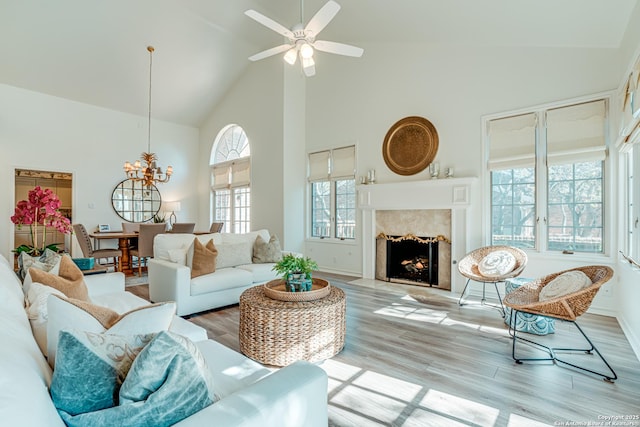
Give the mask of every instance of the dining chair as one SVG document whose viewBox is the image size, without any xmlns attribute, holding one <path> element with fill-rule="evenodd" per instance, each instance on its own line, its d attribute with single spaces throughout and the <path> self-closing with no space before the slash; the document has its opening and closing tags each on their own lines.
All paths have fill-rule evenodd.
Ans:
<svg viewBox="0 0 640 427">
<path fill-rule="evenodd" d="M 83 224 L 73 224 L 72 227 L 76 236 L 79 245 L 85 258 L 90 258 L 92 257 L 97 260 L 102 259 L 106 259 L 113 258 L 113 263 L 107 263 L 107 265 L 113 265 L 114 270 L 117 271 L 122 270 L 122 251 L 119 249 L 102 249 L 94 250 L 91 240 Z"/>
<path fill-rule="evenodd" d="M 125 233 L 130 233 L 139 232 L 140 227 L 140 223 L 122 222 L 122 231 Z"/>
<path fill-rule="evenodd" d="M 221 232 L 224 226 L 224 222 L 212 222 L 211 225 L 210 229 L 210 233 L 217 233 Z"/>
<path fill-rule="evenodd" d="M 193 233 L 195 228 L 195 223 L 174 223 L 172 226 L 170 233 Z"/>
<path fill-rule="evenodd" d="M 125 233 L 138 233 L 140 227 L 140 223 L 139 223 L 122 222 L 122 231 Z M 133 238 L 129 238 L 129 248 L 130 250 L 136 248 L 138 245 L 138 237 L 131 237 Z"/>
<path fill-rule="evenodd" d="M 142 267 L 143 261 L 146 267 L 148 258 L 154 256 L 153 247 L 153 241 L 156 235 L 166 232 L 166 228 L 164 223 L 151 223 L 147 224 L 140 224 L 138 236 L 138 246 L 130 250 L 130 255 L 137 258 L 138 272 L 138 276 L 140 277 L 142 273 Z"/>
</svg>

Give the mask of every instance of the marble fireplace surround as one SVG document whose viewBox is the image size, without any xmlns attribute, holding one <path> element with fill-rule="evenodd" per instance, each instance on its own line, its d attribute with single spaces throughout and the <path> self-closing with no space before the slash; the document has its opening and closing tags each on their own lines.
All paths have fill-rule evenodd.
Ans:
<svg viewBox="0 0 640 427">
<path fill-rule="evenodd" d="M 363 185 L 358 185 L 358 203 L 362 216 L 363 267 L 362 278 L 374 280 L 376 264 L 376 237 L 379 233 L 377 218 L 377 211 L 409 211 L 432 210 L 449 210 L 451 231 L 445 235 L 451 239 L 451 259 L 453 264 L 470 251 L 469 233 L 470 211 L 474 189 L 478 180 L 474 177 L 456 178 Z M 392 218 L 407 219 L 407 224 L 395 224 L 393 228 L 403 234 L 415 232 L 403 227 L 415 226 L 415 212 L 401 212 L 396 214 L 392 214 Z M 456 265 L 450 265 L 451 292 L 460 293 L 464 286 L 464 279 L 458 274 Z M 379 212 L 384 223 L 389 220 L 389 212 Z M 435 217 L 442 216 L 436 212 Z"/>
</svg>

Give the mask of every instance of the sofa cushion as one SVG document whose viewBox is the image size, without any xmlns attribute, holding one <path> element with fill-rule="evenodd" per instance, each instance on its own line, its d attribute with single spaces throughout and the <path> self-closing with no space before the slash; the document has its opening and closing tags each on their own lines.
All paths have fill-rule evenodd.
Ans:
<svg viewBox="0 0 640 427">
<path fill-rule="evenodd" d="M 29 273 L 33 281 L 58 289 L 68 297 L 85 301 L 89 301 L 89 297 L 87 287 L 84 281 L 84 276 L 82 272 L 69 256 L 63 256 L 60 261 L 59 274 L 57 275 L 34 268 L 29 268 Z"/>
<path fill-rule="evenodd" d="M 204 359 L 195 345 L 184 338 L 167 332 L 159 332 L 144 348 L 135 359 L 119 391 L 117 398 L 117 405 L 102 410 L 73 415 L 61 410 L 60 415 L 68 425 L 105 426 L 117 425 L 144 426 L 167 426 L 172 425 L 208 406 L 215 401 L 212 378 Z"/>
<path fill-rule="evenodd" d="M 215 273 L 201 276 L 191 279 L 191 296 L 199 295 L 222 290 L 240 287 L 251 285 L 253 282 L 253 277 L 251 273 L 245 270 L 233 268 L 226 268 L 222 269 L 217 269 Z"/>
<path fill-rule="evenodd" d="M 42 255 L 36 256 L 32 256 L 22 251 L 18 257 L 18 263 L 19 267 L 18 274 L 20 278 L 24 280 L 30 268 L 34 268 L 57 275 L 61 259 L 62 256 L 52 250 L 47 248 Z"/>
<path fill-rule="evenodd" d="M 47 356 L 47 323 L 48 317 L 47 306 L 47 302 L 49 295 L 53 294 L 64 297 L 62 292 L 54 288 L 37 283 L 32 283 L 26 296 L 27 302 L 27 312 L 34 337 L 43 355 Z"/>
<path fill-rule="evenodd" d="M 121 385 L 125 379 L 135 358 L 156 334 L 130 335 L 126 336 L 85 332 L 74 330 L 64 330 L 60 332 L 55 368 L 50 389 L 53 401 L 57 409 L 73 415 L 109 408 L 117 404 L 117 396 Z"/>
<path fill-rule="evenodd" d="M 591 279 L 583 272 L 579 270 L 574 270 L 563 273 L 554 278 L 542 288 L 539 294 L 539 301 L 544 301 L 561 297 L 581 290 L 591 285 L 592 283 Z"/>
<path fill-rule="evenodd" d="M 193 278 L 212 273 L 216 271 L 216 260 L 218 252 L 212 240 L 208 241 L 205 247 L 198 239 L 194 239 L 193 243 L 194 249 L 193 257 L 191 267 L 191 278 Z"/>
<path fill-rule="evenodd" d="M 221 268 L 234 267 L 238 265 L 247 264 L 252 262 L 253 247 L 254 241 L 240 241 L 233 243 L 223 243 L 216 245 L 218 252 L 216 263 L 216 268 Z"/>
<path fill-rule="evenodd" d="M 222 241 L 221 233 L 214 233 L 194 236 L 193 234 L 175 233 L 164 233 L 157 235 L 154 239 L 154 258 L 173 262 L 169 254 L 169 250 L 180 249 L 190 250 L 190 255 L 188 252 L 187 257 L 192 257 L 192 245 L 194 238 L 197 238 L 201 243 L 206 244 L 208 241 L 213 239 L 215 246 Z"/>
<path fill-rule="evenodd" d="M 253 263 L 274 263 L 280 261 L 282 258 L 282 249 L 278 238 L 275 234 L 270 237 L 268 242 L 263 239 L 260 235 L 257 236 L 253 247 L 253 255 L 252 259 Z"/>
<path fill-rule="evenodd" d="M 267 282 L 281 277 L 277 272 L 273 271 L 273 267 L 276 263 L 264 263 L 260 264 L 246 264 L 237 266 L 236 269 L 240 269 L 245 270 L 251 273 L 253 277 L 253 282 L 256 283 Z"/>
<path fill-rule="evenodd" d="M 161 303 L 139 307 L 121 315 L 104 307 L 96 306 L 82 301 L 66 299 L 51 295 L 48 300 L 47 345 L 47 353 L 49 364 L 54 368 L 59 332 L 66 329 L 72 329 L 80 327 L 87 332 L 129 335 L 154 333 L 169 329 L 175 313 L 176 307 L 174 302 Z"/>
<path fill-rule="evenodd" d="M 504 250 L 498 250 L 488 253 L 478 264 L 478 269 L 482 276 L 490 278 L 499 278 L 512 271 L 513 271 L 516 266 L 516 260 L 514 256 L 511 252 Z"/>
<path fill-rule="evenodd" d="M 216 341 L 210 340 L 194 343 L 198 348 L 205 359 L 210 366 L 215 366 L 215 370 L 212 372 L 216 395 L 221 399 L 250 385 L 271 374 L 273 371 Z"/>
</svg>

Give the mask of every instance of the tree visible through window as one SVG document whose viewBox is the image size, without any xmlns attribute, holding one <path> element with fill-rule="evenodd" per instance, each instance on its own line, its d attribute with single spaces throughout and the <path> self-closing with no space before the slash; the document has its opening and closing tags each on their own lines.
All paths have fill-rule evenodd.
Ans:
<svg viewBox="0 0 640 427">
<path fill-rule="evenodd" d="M 491 243 L 544 250 L 599 253 L 604 253 L 604 174 L 606 158 L 608 105 L 606 100 L 601 99 L 593 101 L 540 110 L 515 116 L 494 119 L 487 122 L 489 141 L 489 161 L 491 197 Z"/>
<path fill-rule="evenodd" d="M 311 215 L 310 236 L 316 238 L 334 238 L 342 240 L 355 239 L 356 219 L 355 164 L 355 146 L 350 146 L 313 153 L 309 154 L 309 176 L 311 196 Z"/>
<path fill-rule="evenodd" d="M 212 221 L 224 223 L 223 232 L 245 233 L 250 231 L 250 151 L 249 141 L 245 132 L 239 125 L 231 124 L 221 130 L 213 146 L 210 160 L 211 170 L 212 206 Z"/>
</svg>

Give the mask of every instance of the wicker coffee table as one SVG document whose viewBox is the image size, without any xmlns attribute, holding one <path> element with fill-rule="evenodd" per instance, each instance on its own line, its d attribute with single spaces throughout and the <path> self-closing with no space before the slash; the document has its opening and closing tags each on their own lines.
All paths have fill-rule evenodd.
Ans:
<svg viewBox="0 0 640 427">
<path fill-rule="evenodd" d="M 275 300 L 265 295 L 263 285 L 248 288 L 240 297 L 240 320 L 239 331 L 240 351 L 247 356 L 263 364 L 277 366 L 285 366 L 299 360 L 315 362 L 329 358 L 341 351 L 344 346 L 346 319 L 346 301 L 344 290 L 331 286 L 330 294 L 323 298 L 311 301 L 294 302 Z"/>
</svg>

